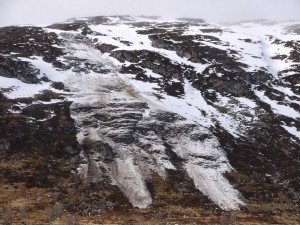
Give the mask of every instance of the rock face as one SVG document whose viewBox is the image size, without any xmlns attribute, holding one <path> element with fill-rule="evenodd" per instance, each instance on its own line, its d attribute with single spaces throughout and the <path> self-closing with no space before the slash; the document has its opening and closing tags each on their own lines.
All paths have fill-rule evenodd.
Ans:
<svg viewBox="0 0 300 225">
<path fill-rule="evenodd" d="M 1 75 L 5 77 L 11 78 L 15 78 L 25 83 L 29 83 L 34 84 L 38 83 L 38 76 L 40 72 L 38 69 L 33 68 L 33 67 L 30 63 L 22 61 L 18 61 L 7 58 L 2 57 L 0 60 L 1 60 L 0 67 Z"/>
<path fill-rule="evenodd" d="M 300 160 L 300 87 L 299 46 L 300 37 L 297 24 L 289 23 L 276 24 L 249 22 L 227 27 L 210 24 L 202 20 L 181 19 L 169 20 L 153 18 L 122 16 L 118 17 L 98 17 L 75 19 L 45 27 L 10 27 L 0 28 L 0 124 L 0 151 L 2 159 L 15 158 L 26 160 L 33 153 L 43 159 L 30 176 L 21 173 L 16 177 L 10 177 L 12 169 L 7 167 L 1 181 L 21 183 L 31 187 L 50 188 L 61 193 L 61 199 L 69 209 L 88 214 L 100 210 L 137 207 L 146 208 L 183 204 L 184 198 L 191 200 L 184 206 L 227 211 L 241 210 L 246 213 L 258 213 L 277 216 L 282 213 L 299 214 L 300 194 L 299 164 Z M 64 186 L 55 185 L 55 179 L 80 185 L 69 186 L 63 193 Z M 80 187 L 85 189 L 80 201 L 73 200 Z M 172 194 L 181 196 L 178 201 L 171 202 Z M 171 192 L 165 195 L 161 194 L 162 186 Z M 263 208 L 254 209 L 259 203 Z M 266 204 L 270 209 L 264 212 Z M 109 195 L 104 186 L 110 190 Z"/>
</svg>

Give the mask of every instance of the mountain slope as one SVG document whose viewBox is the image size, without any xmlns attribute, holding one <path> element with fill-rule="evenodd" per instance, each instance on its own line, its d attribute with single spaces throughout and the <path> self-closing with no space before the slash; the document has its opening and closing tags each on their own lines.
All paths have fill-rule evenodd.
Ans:
<svg viewBox="0 0 300 225">
<path fill-rule="evenodd" d="M 29 154 L 33 148 L 36 155 L 45 155 L 46 180 L 60 176 L 53 174 L 53 165 L 49 167 L 49 157 L 67 160 L 70 177 L 73 169 L 73 179 L 80 177 L 83 187 L 95 187 L 100 195 L 95 201 L 104 200 L 101 207 L 92 201 L 86 208 L 92 212 L 109 207 L 111 200 L 115 209 L 122 204 L 131 207 L 126 201 L 139 208 L 155 207 L 164 196 L 159 193 L 160 184 L 177 186 L 175 192 L 199 202 L 196 206 L 211 209 L 216 207 L 225 211 L 242 210 L 253 213 L 255 204 L 278 204 L 281 212 L 291 210 L 296 216 L 299 199 L 300 100 L 299 87 L 300 57 L 299 53 L 300 41 L 299 26 L 296 22 L 274 23 L 267 21 L 246 22 L 225 27 L 200 20 L 185 19 L 169 20 L 165 19 L 122 16 L 118 17 L 96 17 L 75 19 L 41 28 L 32 26 L 6 27 L 0 29 L 0 65 L 1 113 L 2 119 L 0 149 L 4 158 Z M 112 186 L 113 194 L 105 195 L 101 187 Z M 73 194 L 65 193 L 61 199 L 66 202 Z M 187 187 L 181 187 L 180 175 Z M 20 180 L 28 186 L 32 181 Z M 66 203 L 69 208 L 81 207 Z M 48 187 L 53 189 L 53 183 L 49 181 Z M 55 167 L 64 167 L 62 162 Z M 74 186 L 74 192 L 80 190 Z M 115 195 L 124 197 L 111 198 Z M 7 182 L 5 175 L 2 181 Z"/>
</svg>

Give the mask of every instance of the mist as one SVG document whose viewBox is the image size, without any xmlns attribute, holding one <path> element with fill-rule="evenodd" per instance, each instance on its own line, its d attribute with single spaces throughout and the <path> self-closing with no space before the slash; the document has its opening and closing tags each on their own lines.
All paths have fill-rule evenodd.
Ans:
<svg viewBox="0 0 300 225">
<path fill-rule="evenodd" d="M 58 0 L 0 0 L 0 26 L 16 25 L 21 24 L 48 24 L 56 22 L 60 22 L 73 17 L 79 17 L 105 15 L 131 15 L 136 16 L 140 15 L 151 16 L 158 16 L 172 18 L 184 17 L 201 18 L 209 21 L 221 23 L 235 22 L 247 20 L 260 19 L 266 19 L 279 21 L 294 20 L 300 20 L 300 0 L 150 0 Z"/>
</svg>

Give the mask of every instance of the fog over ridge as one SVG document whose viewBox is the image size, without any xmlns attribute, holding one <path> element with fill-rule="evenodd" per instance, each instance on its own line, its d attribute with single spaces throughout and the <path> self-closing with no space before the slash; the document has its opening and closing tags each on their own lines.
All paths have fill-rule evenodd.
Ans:
<svg viewBox="0 0 300 225">
<path fill-rule="evenodd" d="M 46 24 L 63 21 L 72 17 L 79 17 L 105 15 L 134 15 L 159 16 L 173 18 L 181 17 L 202 18 L 209 21 L 218 22 L 233 22 L 256 19 L 265 19 L 281 21 L 282 20 L 300 20 L 300 0 L 151 0 L 59 0 L 0 0 L 0 26 L 4 26 L 18 24 Z"/>
</svg>

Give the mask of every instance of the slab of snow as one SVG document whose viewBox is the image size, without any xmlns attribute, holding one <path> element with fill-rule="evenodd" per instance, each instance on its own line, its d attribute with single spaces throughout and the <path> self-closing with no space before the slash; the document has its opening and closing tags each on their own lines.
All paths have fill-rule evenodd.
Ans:
<svg viewBox="0 0 300 225">
<path fill-rule="evenodd" d="M 214 169 L 207 168 L 203 168 L 197 164 L 187 163 L 186 165 L 187 171 L 189 175 L 194 181 L 195 185 L 199 190 L 210 198 L 214 202 L 224 210 L 239 210 L 240 206 L 244 204 L 239 196 L 239 192 L 237 190 L 233 189 L 229 182 L 226 180 L 222 174 Z"/>
<path fill-rule="evenodd" d="M 114 181 L 116 182 L 118 186 L 124 194 L 131 202 L 135 207 L 144 208 L 148 207 L 152 203 L 152 199 L 150 194 L 145 184 L 145 177 L 142 176 L 142 172 L 140 171 L 138 166 L 135 166 L 132 158 L 128 158 L 126 159 L 116 159 L 116 166 L 112 173 Z"/>
<path fill-rule="evenodd" d="M 238 191 L 234 189 L 226 179 L 223 174 L 232 171 L 232 168 L 228 162 L 225 153 L 221 150 L 217 139 L 203 128 L 198 128 L 190 132 L 195 135 L 207 134 L 211 136 L 202 141 L 191 140 L 186 134 L 182 134 L 172 140 L 168 139 L 168 143 L 173 147 L 173 151 L 179 156 L 187 162 L 184 165 L 189 175 L 193 180 L 196 186 L 201 192 L 207 196 L 221 208 L 224 210 L 238 210 L 240 206 L 244 204 Z M 167 129 L 173 129 L 171 127 Z"/>
<path fill-rule="evenodd" d="M 138 92 L 142 96 L 148 101 L 148 103 L 159 108 L 164 110 L 173 112 L 178 114 L 190 121 L 197 122 L 203 126 L 208 127 L 213 126 L 213 124 L 209 117 L 209 114 L 206 118 L 201 111 L 202 110 L 210 114 L 209 110 L 210 106 L 206 102 L 200 92 L 196 90 L 190 85 L 188 81 L 185 81 L 185 95 L 183 99 L 179 98 L 167 95 L 167 94 L 157 92 L 153 89 L 160 87 L 156 84 L 142 82 L 144 81 L 132 80 L 127 78 L 127 82 L 129 82 Z M 163 96 L 161 99 L 157 99 L 154 94 Z M 122 78 L 126 80 L 126 77 Z"/>
<path fill-rule="evenodd" d="M 274 113 L 284 115 L 288 117 L 295 118 L 293 119 L 300 118 L 300 113 L 295 110 L 292 108 L 285 105 L 282 105 L 277 102 L 278 101 L 272 100 L 265 95 L 264 92 L 255 90 L 255 93 L 262 101 L 268 103 L 271 107 Z"/>
<path fill-rule="evenodd" d="M 282 126 L 283 128 L 291 134 L 296 137 L 300 140 L 300 131 L 298 131 L 296 127 L 291 127 L 283 125 Z"/>
<path fill-rule="evenodd" d="M 254 101 L 244 97 L 239 97 L 235 99 L 240 100 L 238 101 L 246 106 L 251 107 L 249 108 L 253 108 L 257 107 L 257 105 Z"/>
<path fill-rule="evenodd" d="M 163 76 L 156 73 L 155 73 L 149 69 L 143 69 L 146 71 L 146 75 L 149 77 L 156 78 L 163 78 Z"/>
<path fill-rule="evenodd" d="M 285 94 L 286 95 L 293 97 L 291 96 L 297 96 L 290 88 L 281 86 L 274 86 L 276 85 L 272 86 L 272 88 L 277 90 Z"/>
<path fill-rule="evenodd" d="M 44 90 L 51 89 L 50 84 L 45 82 L 40 84 L 30 84 L 24 83 L 20 80 L 13 78 L 0 77 L 0 88 L 8 88 L 9 90 L 8 92 L 4 92 L 4 95 L 8 98 L 12 99 L 17 98 L 23 98 L 32 97 L 37 94 Z"/>
<path fill-rule="evenodd" d="M 52 90 L 56 92 L 63 92 L 54 89 L 50 86 L 51 82 L 43 82 L 36 84 L 31 84 L 25 83 L 17 79 L 13 78 L 8 78 L 0 76 L 0 88 L 4 88 L 9 90 L 4 92 L 5 96 L 12 99 L 15 98 L 25 98 L 32 97 L 37 94 L 41 93 L 44 90 Z M 49 80 L 57 82 L 63 82 L 66 78 L 66 73 L 58 70 L 53 67 L 52 64 L 43 61 L 42 57 L 27 58 L 19 57 L 18 59 L 24 61 L 29 62 L 36 68 L 40 70 L 40 74 L 37 78 L 41 78 L 45 75 Z"/>
<path fill-rule="evenodd" d="M 44 61 L 43 61 L 42 57 L 36 56 L 32 58 L 28 58 L 18 57 L 23 61 L 30 62 L 34 67 L 40 70 L 40 76 L 37 78 L 40 78 L 44 76 L 46 76 L 49 80 L 57 82 L 63 82 L 66 78 L 65 74 L 61 71 L 58 70 L 53 67 L 53 65 Z"/>
<path fill-rule="evenodd" d="M 242 55 L 243 61 L 254 69 L 257 66 L 250 66 L 253 65 L 262 65 L 263 60 L 255 60 L 255 58 L 250 58 L 246 55 L 257 56 L 261 56 L 266 64 L 270 71 L 277 80 L 278 78 L 278 72 L 290 68 L 291 64 L 292 65 L 296 63 L 284 60 L 280 60 L 272 59 L 272 57 L 285 54 L 289 55 L 292 49 L 286 47 L 282 44 L 276 44 L 274 41 L 275 39 L 280 40 L 285 42 L 290 41 L 300 41 L 300 36 L 298 35 L 287 34 L 285 31 L 285 27 L 289 24 L 287 23 L 275 24 L 271 26 L 265 24 L 255 23 L 249 23 L 244 23 L 232 26 L 230 26 L 230 29 L 237 33 L 239 37 L 244 36 L 249 38 L 257 44 L 245 44 L 241 45 L 240 49 L 243 54 Z M 261 52 L 261 54 L 258 53 Z"/>
</svg>

